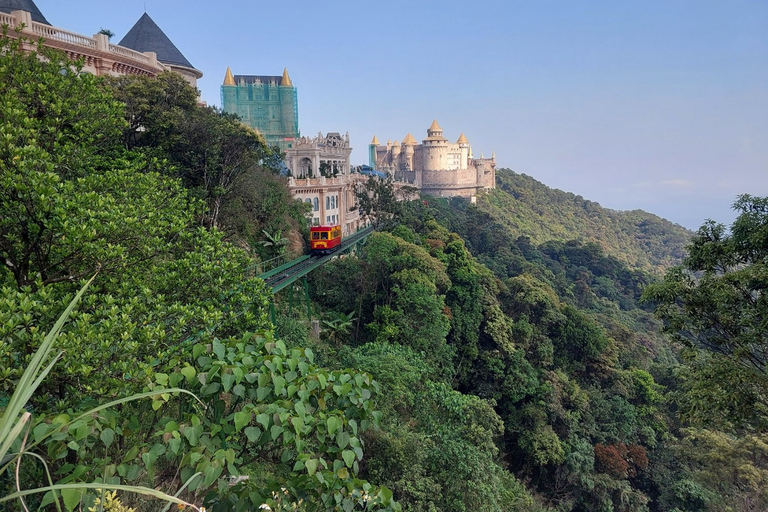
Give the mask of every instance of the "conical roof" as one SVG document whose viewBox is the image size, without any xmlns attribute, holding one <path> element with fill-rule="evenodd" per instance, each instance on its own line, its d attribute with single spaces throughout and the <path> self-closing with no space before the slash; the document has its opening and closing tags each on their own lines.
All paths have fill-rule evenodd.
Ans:
<svg viewBox="0 0 768 512">
<path fill-rule="evenodd" d="M 463 132 L 462 132 L 458 140 L 457 141 L 458 144 L 464 143 L 468 143 L 468 141 L 465 136 Z"/>
<path fill-rule="evenodd" d="M 0 12 L 10 13 L 13 11 L 20 10 L 29 12 L 34 22 L 42 23 L 50 26 L 50 24 L 32 0 L 0 0 Z"/>
<path fill-rule="evenodd" d="M 373 145 L 379 145 L 379 141 L 376 135 L 374 135 L 372 140 L 371 143 Z"/>
<path fill-rule="evenodd" d="M 408 133 L 404 140 L 403 141 L 403 145 L 416 145 L 418 144 L 416 140 L 411 133 Z"/>
<path fill-rule="evenodd" d="M 432 124 L 428 130 L 429 131 L 431 131 L 442 132 L 443 130 L 439 125 L 435 119 Z"/>
<path fill-rule="evenodd" d="M 155 52 L 159 61 L 165 64 L 180 66 L 195 69 L 194 67 L 184 56 L 152 19 L 145 12 L 141 17 L 121 40 L 119 45 L 125 47 L 141 52 Z"/>
<path fill-rule="evenodd" d="M 284 70 L 280 84 L 280 86 L 292 86 L 292 83 L 287 71 L 287 68 L 284 68 Z"/>
<path fill-rule="evenodd" d="M 228 65 L 223 85 L 236 85 L 234 78 L 231 71 L 230 67 Z"/>
</svg>

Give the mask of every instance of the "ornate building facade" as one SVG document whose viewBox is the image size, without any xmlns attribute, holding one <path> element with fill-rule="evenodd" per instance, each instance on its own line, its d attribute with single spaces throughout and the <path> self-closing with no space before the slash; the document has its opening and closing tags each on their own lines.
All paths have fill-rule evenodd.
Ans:
<svg viewBox="0 0 768 512">
<path fill-rule="evenodd" d="M 463 132 L 454 144 L 443 136 L 443 130 L 435 120 L 427 131 L 427 136 L 420 145 L 409 132 L 402 142 L 388 140 L 386 145 L 381 145 L 375 135 L 369 147 L 369 158 L 371 167 L 390 173 L 399 181 L 404 181 L 418 188 L 422 193 L 440 197 L 449 197 L 453 196 L 472 197 L 480 190 L 495 188 L 495 154 L 490 158 L 474 158 L 470 144 Z"/>
<path fill-rule="evenodd" d="M 51 25 L 32 0 L 0 0 L 0 25 L 8 25 L 11 37 L 15 34 L 14 29 L 21 27 L 20 34 L 32 40 L 44 38 L 44 46 L 64 51 L 71 60 L 83 60 L 83 71 L 96 75 L 110 75 L 115 76 L 133 74 L 138 75 L 155 76 L 166 71 L 172 71 L 181 74 L 192 85 L 196 87 L 197 80 L 203 76 L 202 72 L 194 68 L 150 17 L 145 13 L 137 22 L 118 45 L 110 44 L 108 36 L 100 33 L 90 37 L 71 32 Z"/>
<path fill-rule="evenodd" d="M 277 146 L 284 151 L 292 147 L 299 135 L 298 120 L 298 100 L 296 87 L 293 85 L 286 68 L 281 76 L 247 75 L 233 75 L 228 66 L 221 90 L 221 98 L 222 110 L 238 115 L 243 123 L 257 130 L 263 135 L 270 146 Z"/>
<path fill-rule="evenodd" d="M 290 172 L 289 181 L 289 189 L 295 198 L 311 205 L 310 224 L 315 225 L 341 225 L 343 236 L 356 232 L 364 223 L 356 206 L 355 191 L 358 184 L 364 181 L 365 177 L 352 172 L 350 165 L 351 148 L 348 134 L 342 135 L 336 131 L 324 135 L 320 133 L 315 137 L 299 137 L 293 145 L 285 150 L 286 164 Z"/>
</svg>

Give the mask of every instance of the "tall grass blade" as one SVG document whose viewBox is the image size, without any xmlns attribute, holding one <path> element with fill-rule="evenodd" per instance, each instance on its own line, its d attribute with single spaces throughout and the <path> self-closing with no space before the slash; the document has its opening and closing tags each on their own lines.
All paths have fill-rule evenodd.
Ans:
<svg viewBox="0 0 768 512">
<path fill-rule="evenodd" d="M 188 506 L 200 511 L 200 508 L 190 503 L 176 497 L 157 490 L 145 487 L 134 486 L 118 484 L 110 484 L 99 482 L 97 483 L 86 483 L 58 484 L 50 486 L 18 491 L 0 498 L 0 503 L 3 503 L 30 495 L 52 491 L 59 491 L 71 489 L 87 489 L 102 490 L 107 489 L 139 494 L 156 498 L 175 504 L 184 506 Z"/>
<path fill-rule="evenodd" d="M 41 381 L 38 377 L 41 368 L 51 352 L 53 343 L 84 293 L 93 281 L 95 275 L 81 288 L 46 336 L 22 375 L 3 415 L 0 419 L 0 440 L 2 444 L 0 450 L 0 460 L 2 460 L 16 436 L 10 437 L 11 430 L 16 420 L 26 404 L 30 399 Z M 50 371 L 50 363 L 47 370 Z"/>
</svg>

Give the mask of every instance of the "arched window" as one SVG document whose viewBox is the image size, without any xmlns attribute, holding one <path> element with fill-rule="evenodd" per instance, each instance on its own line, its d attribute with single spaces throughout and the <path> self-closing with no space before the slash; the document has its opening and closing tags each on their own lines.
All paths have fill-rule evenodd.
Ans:
<svg viewBox="0 0 768 512">
<path fill-rule="evenodd" d="M 300 162 L 300 168 L 299 170 L 300 176 L 309 176 L 313 173 L 311 172 L 312 168 L 312 161 L 308 158 L 303 158 Z"/>
<path fill-rule="evenodd" d="M 319 209 L 319 203 L 318 198 L 314 198 L 313 201 L 313 209 L 314 211 L 318 211 Z"/>
</svg>

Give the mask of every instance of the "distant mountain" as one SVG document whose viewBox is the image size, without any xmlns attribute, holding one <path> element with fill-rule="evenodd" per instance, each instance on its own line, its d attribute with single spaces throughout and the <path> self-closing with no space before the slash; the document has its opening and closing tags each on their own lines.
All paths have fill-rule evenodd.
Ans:
<svg viewBox="0 0 768 512">
<path fill-rule="evenodd" d="M 530 238 L 532 244 L 536 245 L 553 240 L 578 240 L 598 243 L 607 254 L 635 268 L 659 275 L 667 268 L 680 263 L 692 232 L 681 226 L 642 210 L 618 211 L 605 208 L 578 195 L 551 188 L 524 174 L 519 174 L 507 169 L 498 169 L 497 174 L 497 189 L 482 197 L 478 203 L 478 209 L 512 233 Z"/>
</svg>

